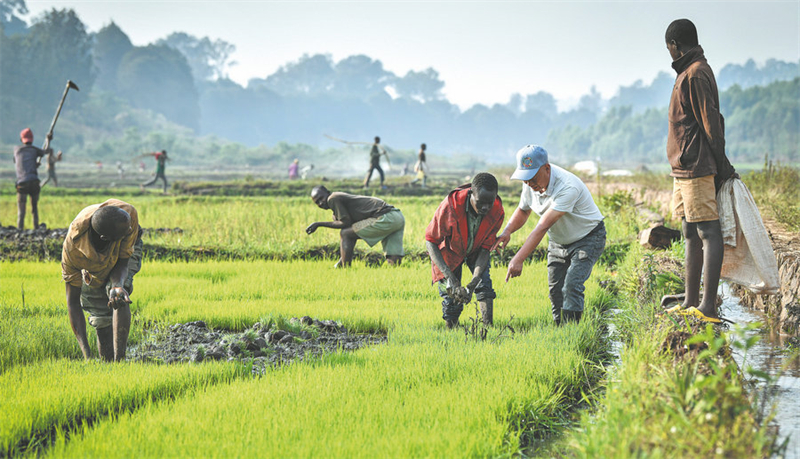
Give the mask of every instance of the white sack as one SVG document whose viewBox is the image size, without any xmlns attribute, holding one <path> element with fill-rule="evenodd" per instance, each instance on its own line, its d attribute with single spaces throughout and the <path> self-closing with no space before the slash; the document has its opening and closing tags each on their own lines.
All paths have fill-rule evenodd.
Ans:
<svg viewBox="0 0 800 459">
<path fill-rule="evenodd" d="M 755 202 L 745 184 L 738 177 L 725 181 L 717 195 L 717 202 L 724 245 L 724 257 L 721 272 L 721 278 L 744 287 L 757 294 L 774 294 L 779 292 L 780 285 L 777 261 L 766 229 Z"/>
</svg>

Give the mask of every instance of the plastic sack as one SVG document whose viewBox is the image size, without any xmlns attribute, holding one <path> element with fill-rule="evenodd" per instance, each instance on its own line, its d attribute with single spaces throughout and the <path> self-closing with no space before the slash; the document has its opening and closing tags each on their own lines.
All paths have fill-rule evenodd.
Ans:
<svg viewBox="0 0 800 459">
<path fill-rule="evenodd" d="M 753 197 L 744 183 L 739 178 L 732 178 L 723 183 L 717 195 L 717 202 L 724 245 L 724 255 L 720 278 L 744 287 L 757 294 L 774 294 L 779 292 L 780 285 L 777 261 L 766 229 Z"/>
</svg>

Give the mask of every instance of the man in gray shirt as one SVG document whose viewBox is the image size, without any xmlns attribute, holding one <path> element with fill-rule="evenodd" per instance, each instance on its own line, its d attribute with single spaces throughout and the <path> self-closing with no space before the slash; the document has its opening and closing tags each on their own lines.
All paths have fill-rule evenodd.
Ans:
<svg viewBox="0 0 800 459">
<path fill-rule="evenodd" d="M 584 285 L 605 246 L 606 236 L 603 217 L 586 186 L 577 176 L 548 162 L 547 152 L 538 145 L 528 145 L 517 152 L 517 168 L 511 178 L 524 181 L 520 203 L 492 249 L 506 247 L 512 233 L 523 227 L 532 211 L 540 216 L 538 223 L 509 264 L 506 281 L 521 275 L 524 261 L 540 243 L 546 233 L 549 237 L 548 254 L 548 281 L 553 317 L 557 325 L 569 321 L 579 322 L 584 308 Z"/>
<path fill-rule="evenodd" d="M 362 239 L 371 247 L 381 242 L 387 262 L 391 265 L 399 265 L 404 255 L 403 244 L 403 238 L 405 222 L 403 215 L 398 209 L 377 198 L 338 192 L 330 192 L 325 186 L 319 185 L 312 189 L 311 198 L 319 208 L 333 211 L 333 221 L 327 222 L 315 222 L 309 225 L 306 229 L 307 234 L 312 235 L 320 226 L 340 230 L 340 259 L 334 267 L 346 267 L 350 265 L 357 240 Z"/>
<path fill-rule="evenodd" d="M 30 196 L 34 230 L 39 225 L 38 204 L 40 185 L 37 169 L 39 165 L 39 158 L 43 157 L 47 152 L 32 145 L 33 141 L 33 133 L 29 128 L 25 128 L 20 134 L 22 145 L 16 146 L 14 150 L 14 159 L 16 171 L 16 184 L 18 214 L 17 227 L 20 231 L 24 229 L 24 221 L 26 210 L 26 205 L 27 197 Z"/>
</svg>

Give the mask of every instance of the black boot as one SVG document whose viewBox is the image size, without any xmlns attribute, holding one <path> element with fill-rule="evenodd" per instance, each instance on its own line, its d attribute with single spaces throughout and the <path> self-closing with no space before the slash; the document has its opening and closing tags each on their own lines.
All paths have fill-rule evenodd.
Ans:
<svg viewBox="0 0 800 459">
<path fill-rule="evenodd" d="M 562 310 L 562 322 L 567 323 L 572 322 L 579 323 L 582 317 L 582 311 L 576 311 Z"/>
<path fill-rule="evenodd" d="M 446 325 L 448 329 L 453 329 L 458 327 L 459 323 L 458 319 L 446 319 Z"/>
</svg>

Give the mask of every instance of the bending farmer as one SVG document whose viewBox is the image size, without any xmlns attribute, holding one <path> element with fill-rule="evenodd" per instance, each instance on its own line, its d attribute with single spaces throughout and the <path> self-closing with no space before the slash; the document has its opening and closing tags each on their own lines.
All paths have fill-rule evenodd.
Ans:
<svg viewBox="0 0 800 459">
<path fill-rule="evenodd" d="M 682 219 L 682 227 L 685 240 L 685 300 L 680 308 L 687 309 L 695 307 L 703 318 L 718 319 L 716 301 L 724 250 L 716 198 L 716 192 L 723 182 L 734 175 L 735 171 L 725 155 L 724 120 L 719 110 L 718 90 L 714 75 L 704 56 L 703 48 L 698 44 L 697 32 L 693 23 L 687 19 L 679 19 L 669 25 L 665 35 L 666 46 L 673 60 L 672 65 L 677 74 L 668 112 L 667 156 L 672 170 L 671 175 L 674 179 L 672 203 L 673 215 Z M 700 282 L 704 272 L 704 296 L 700 302 Z"/>
<path fill-rule="evenodd" d="M 40 158 L 48 153 L 32 145 L 33 141 L 33 132 L 28 128 L 26 128 L 19 133 L 22 144 L 14 148 L 14 158 L 16 173 L 16 180 L 15 184 L 17 196 L 17 204 L 18 210 L 17 227 L 21 232 L 24 228 L 24 222 L 26 210 L 26 203 L 28 196 L 30 196 L 31 208 L 34 229 L 39 226 L 38 203 L 40 191 L 40 183 L 37 170 Z"/>
<path fill-rule="evenodd" d="M 554 321 L 558 325 L 566 321 L 580 321 L 584 307 L 584 285 L 604 248 L 606 240 L 606 232 L 601 214 L 585 184 L 575 175 L 548 162 L 547 152 L 540 146 L 528 145 L 517 152 L 517 169 L 510 178 L 524 182 L 519 205 L 492 249 L 506 246 L 512 234 L 523 226 L 533 211 L 541 218 L 522 246 L 509 263 L 506 281 L 521 275 L 524 261 L 540 243 L 546 233 L 549 238 L 547 258 L 549 294 Z"/>
<path fill-rule="evenodd" d="M 340 229 L 340 260 L 336 263 L 336 267 L 348 267 L 351 263 L 356 241 L 361 238 L 371 247 L 381 242 L 387 262 L 392 265 L 399 264 L 404 256 L 403 239 L 405 220 L 400 210 L 377 198 L 330 191 L 321 185 L 312 188 L 311 197 L 316 205 L 322 209 L 333 211 L 333 222 L 314 222 L 305 229 L 308 235 L 312 234 L 320 227 Z"/>
<path fill-rule="evenodd" d="M 498 185 L 496 178 L 488 173 L 478 173 L 470 184 L 464 185 L 449 193 L 439 206 L 425 233 L 426 247 L 432 262 L 432 282 L 438 282 L 439 294 L 443 298 L 442 305 L 443 317 L 448 328 L 456 328 L 464 305 L 470 302 L 474 292 L 478 301 L 484 323 L 490 326 L 493 322 L 493 300 L 496 296 L 490 276 L 489 255 L 490 249 L 495 245 L 496 235 L 504 220 L 504 211 L 501 200 L 497 195 Z M 472 279 L 465 287 L 461 285 L 462 267 L 465 263 L 473 274 Z"/>
<path fill-rule="evenodd" d="M 136 209 L 127 203 L 113 198 L 103 203 L 90 206 L 82 210 L 71 224 L 63 245 L 62 260 L 62 276 L 66 284 L 66 295 L 70 323 L 84 357 L 89 360 L 91 353 L 87 337 L 84 311 L 89 312 L 89 323 L 96 328 L 98 353 L 106 361 L 124 361 L 131 321 L 130 298 L 133 288 L 133 277 L 141 268 L 142 249 L 141 230 Z"/>
</svg>

